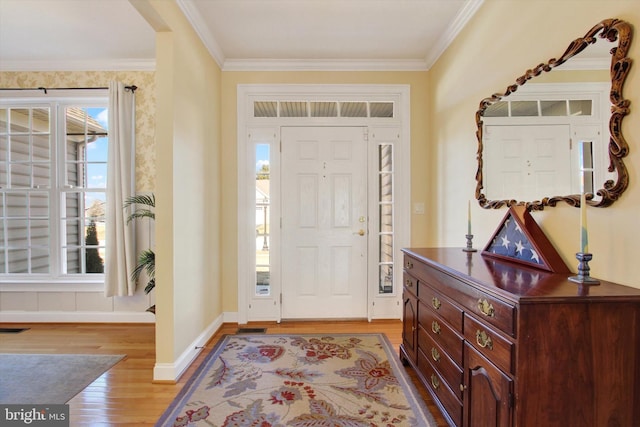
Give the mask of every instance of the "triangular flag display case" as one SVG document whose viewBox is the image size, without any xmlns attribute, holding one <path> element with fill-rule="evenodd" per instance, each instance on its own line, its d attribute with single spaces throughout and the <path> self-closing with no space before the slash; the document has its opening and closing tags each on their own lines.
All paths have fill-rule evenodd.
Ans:
<svg viewBox="0 0 640 427">
<path fill-rule="evenodd" d="M 509 210 L 484 249 L 481 255 L 493 257 L 556 273 L 570 273 L 570 271 L 552 244 L 523 204 L 516 206 L 511 206 Z"/>
</svg>

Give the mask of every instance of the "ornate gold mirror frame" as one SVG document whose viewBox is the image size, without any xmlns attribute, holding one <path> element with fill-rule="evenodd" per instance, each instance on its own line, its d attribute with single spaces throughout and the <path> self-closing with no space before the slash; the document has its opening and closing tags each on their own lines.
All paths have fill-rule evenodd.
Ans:
<svg viewBox="0 0 640 427">
<path fill-rule="evenodd" d="M 515 84 L 508 86 L 503 94 L 498 93 L 482 100 L 476 115 L 478 147 L 477 155 L 478 165 L 476 176 L 477 185 L 475 195 L 481 207 L 489 209 L 515 205 L 525 205 L 528 210 L 543 210 L 545 206 L 553 206 L 562 201 L 574 206 L 580 206 L 580 194 L 546 197 L 541 200 L 531 201 L 505 200 L 488 200 L 483 192 L 483 116 L 488 107 L 514 92 L 528 81 L 544 72 L 548 72 L 564 63 L 597 41 L 597 37 L 613 42 L 618 41 L 618 46 L 611 48 L 611 64 L 610 68 L 611 82 L 610 96 L 611 112 L 609 123 L 610 136 L 608 145 L 609 159 L 608 172 L 617 172 L 616 180 L 607 180 L 596 193 L 602 199 L 594 200 L 594 194 L 587 194 L 587 204 L 596 207 L 607 207 L 614 203 L 628 186 L 629 176 L 623 159 L 628 153 L 628 145 L 622 134 L 622 120 L 629 112 L 630 101 L 624 99 L 622 92 L 624 83 L 633 61 L 627 56 L 632 38 L 632 28 L 629 23 L 616 19 L 606 19 L 591 28 L 584 36 L 573 41 L 559 59 L 554 58 L 531 69 L 527 70 L 525 74 L 517 79 Z"/>
</svg>

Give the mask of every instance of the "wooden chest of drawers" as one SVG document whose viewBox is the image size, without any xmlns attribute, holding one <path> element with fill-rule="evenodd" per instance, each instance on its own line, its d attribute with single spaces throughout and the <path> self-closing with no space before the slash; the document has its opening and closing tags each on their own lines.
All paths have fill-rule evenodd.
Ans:
<svg viewBox="0 0 640 427">
<path fill-rule="evenodd" d="M 426 249 L 404 249 L 404 306 L 402 360 L 413 367 L 452 426 L 478 427 L 493 426 L 576 427 L 601 426 L 640 427 L 640 290 L 607 282 L 586 288 L 567 280 L 568 275 L 541 271 L 454 248 L 430 248 Z"/>
</svg>

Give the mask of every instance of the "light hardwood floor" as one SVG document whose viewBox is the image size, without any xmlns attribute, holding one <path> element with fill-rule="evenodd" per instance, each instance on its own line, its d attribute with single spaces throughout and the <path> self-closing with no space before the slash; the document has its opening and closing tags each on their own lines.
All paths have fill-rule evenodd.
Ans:
<svg viewBox="0 0 640 427">
<path fill-rule="evenodd" d="M 125 354 L 126 358 L 96 380 L 69 402 L 71 426 L 146 426 L 154 424 L 204 359 L 207 354 L 224 334 L 234 334 L 238 328 L 238 324 L 224 324 L 176 384 L 153 384 L 153 369 L 155 362 L 155 326 L 151 324 L 59 324 L 40 323 L 36 324 L 0 324 L 0 327 L 16 328 L 25 327 L 31 329 L 17 334 L 0 333 L 0 353 L 51 353 L 64 354 L 79 353 L 102 354 Z M 402 322 L 389 320 L 368 322 L 364 321 L 252 323 L 242 327 L 267 327 L 267 333 L 361 333 L 376 332 L 386 334 L 396 350 L 401 342 Z M 411 369 L 407 369 L 415 384 L 440 427 L 448 425 Z"/>
</svg>

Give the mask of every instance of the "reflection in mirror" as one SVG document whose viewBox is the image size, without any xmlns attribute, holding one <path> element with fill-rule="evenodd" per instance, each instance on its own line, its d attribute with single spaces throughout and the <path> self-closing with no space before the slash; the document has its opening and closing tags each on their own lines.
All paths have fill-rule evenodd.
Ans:
<svg viewBox="0 0 640 427">
<path fill-rule="evenodd" d="M 579 206 L 583 173 L 585 180 L 584 186 L 588 205 L 600 207 L 610 206 L 628 186 L 628 174 L 623 161 L 629 148 L 621 132 L 622 119 L 629 113 L 629 101 L 622 97 L 622 88 L 631 64 L 627 55 L 632 36 L 632 28 L 627 22 L 608 18 L 589 30 L 586 35 L 573 41 L 559 59 L 552 59 L 529 70 L 504 92 L 482 100 L 476 115 L 478 146 L 478 161 L 476 197 L 483 208 L 497 208 L 519 204 L 538 211 L 563 201 L 573 206 Z M 603 62 L 603 52 L 606 57 L 606 70 L 598 70 L 597 64 Z"/>
<path fill-rule="evenodd" d="M 583 179 L 581 191 L 588 193 L 594 193 L 594 173 L 593 150 L 593 141 L 580 141 L 579 144 L 580 161 L 579 168 L 583 174 Z"/>
<path fill-rule="evenodd" d="M 581 143 L 590 140 L 597 167 L 596 183 L 615 177 L 606 175 L 609 154 L 605 138 L 608 109 L 608 97 L 609 83 L 555 83 L 547 84 L 533 83 L 523 87 L 519 91 L 488 107 L 483 122 L 483 155 L 485 196 L 491 200 L 512 198 L 516 194 L 520 200 L 540 200 L 551 194 L 571 194 L 581 192 L 581 165 L 579 158 Z"/>
</svg>

